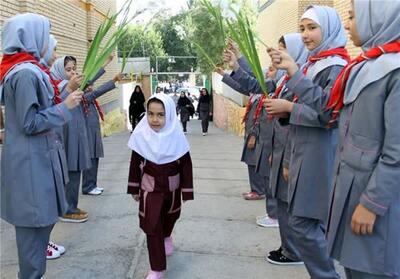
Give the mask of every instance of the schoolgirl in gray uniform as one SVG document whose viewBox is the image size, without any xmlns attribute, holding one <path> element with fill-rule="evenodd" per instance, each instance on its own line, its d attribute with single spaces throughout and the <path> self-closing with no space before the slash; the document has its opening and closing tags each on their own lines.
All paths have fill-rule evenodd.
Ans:
<svg viewBox="0 0 400 279">
<path fill-rule="evenodd" d="M 343 83 L 343 107 L 340 114 L 340 140 L 334 170 L 334 191 L 330 205 L 331 209 L 327 232 L 330 255 L 345 267 L 347 279 L 379 279 L 400 278 L 400 236 L 400 112 L 399 108 L 400 100 L 400 1 L 366 1 L 354 0 L 354 11 L 350 12 L 347 28 L 355 45 L 362 48 L 364 54 L 355 59 L 356 63 L 349 66 L 350 71 L 347 83 Z"/>
<path fill-rule="evenodd" d="M 290 77 L 285 86 L 298 97 L 297 103 L 281 99 L 266 100 L 267 111 L 273 115 L 290 112 L 289 122 L 291 126 L 291 153 L 289 169 L 289 191 L 288 195 L 289 211 L 289 225 L 293 232 L 296 247 L 312 278 L 338 278 L 332 261 L 328 255 L 325 231 L 328 214 L 329 197 L 332 189 L 332 177 L 331 173 L 337 141 L 337 129 L 327 129 L 327 118 L 312 107 L 306 99 L 300 97 L 300 92 L 304 91 L 310 96 L 312 91 L 318 91 L 329 97 L 332 86 L 343 66 L 347 64 L 349 57 L 344 47 L 347 40 L 339 15 L 333 8 L 321 6 L 310 6 L 302 16 L 300 26 L 303 41 L 310 52 L 309 60 L 300 70 L 289 54 L 275 50 L 270 50 L 272 61 L 277 68 L 285 69 Z"/>
<path fill-rule="evenodd" d="M 97 176 L 98 172 L 99 158 L 104 157 L 104 152 L 101 134 L 99 115 L 103 120 L 104 116 L 100 106 L 97 102 L 96 99 L 108 92 L 116 88 L 115 84 L 119 79 L 119 75 L 116 75 L 113 79 L 109 81 L 92 91 L 89 91 L 84 94 L 84 101 L 83 106 L 86 123 L 89 146 L 90 150 L 91 166 L 89 169 L 83 171 L 82 176 L 82 194 L 88 194 L 97 195 L 102 193 L 103 189 L 97 185 Z M 99 73 L 96 75 L 95 80 L 101 77 L 105 72 L 102 68 Z"/>
<path fill-rule="evenodd" d="M 56 52 L 57 41 L 53 35 L 50 35 L 48 49 L 46 53 L 42 59 L 41 57 L 40 63 L 49 74 L 50 68 L 55 61 L 56 57 L 57 57 Z M 59 257 L 66 252 L 66 248 L 51 241 L 50 240 L 46 251 L 46 255 L 47 259 L 55 259 Z M 63 166 L 62 172 L 64 176 L 64 186 L 69 182 L 68 173 L 68 169 L 65 151 L 60 153 L 60 160 L 62 161 L 61 166 Z M 54 128 L 63 143 L 63 126 Z M 59 94 L 59 91 L 56 91 L 55 94 Z M 64 148 L 64 146 L 62 143 L 62 147 Z"/>
<path fill-rule="evenodd" d="M 44 275 L 46 268 L 46 248 L 48 244 L 50 233 L 54 225 L 65 212 L 66 206 L 64 188 L 64 179 L 61 155 L 63 151 L 62 144 L 59 137 L 54 128 L 61 126 L 73 118 L 70 110 L 77 106 L 81 100 L 82 92 L 73 92 L 62 103 L 57 103 L 49 76 L 40 68 L 39 61 L 47 50 L 50 27 L 50 23 L 48 19 L 40 15 L 28 13 L 15 16 L 5 21 L 2 37 L 2 47 L 4 54 L 1 64 L 1 91 L 2 101 L 5 106 L 5 140 L 2 152 L 1 167 L 1 218 L 15 226 L 19 263 L 19 279 L 35 279 L 40 278 Z"/>
<path fill-rule="evenodd" d="M 330 202 L 330 210 L 327 237 L 329 254 L 343 265 L 348 279 L 369 279 L 400 278 L 400 263 L 399 259 L 400 241 L 398 234 L 400 230 L 399 220 L 400 214 L 400 129 L 398 104 L 400 103 L 400 33 L 398 27 L 400 23 L 400 1 L 369 1 L 353 0 L 346 27 L 355 46 L 362 47 L 364 52 L 349 63 L 340 74 L 329 97 L 316 90 L 298 88 L 299 96 L 322 113 L 330 116 L 329 124 L 334 125 L 340 111 L 339 131 L 340 136 L 333 173 L 333 191 Z"/>
<path fill-rule="evenodd" d="M 283 265 L 301 264 L 302 262 L 298 252 L 289 226 L 288 201 L 288 188 L 287 177 L 284 177 L 284 168 L 289 169 L 290 155 L 290 139 L 289 126 L 281 125 L 277 118 L 273 118 L 273 122 L 272 145 L 270 183 L 271 193 L 273 197 L 277 199 L 277 214 L 279 223 L 279 227 L 281 239 L 281 246 L 278 250 L 272 251 L 267 256 L 267 261 L 274 264 Z M 308 54 L 301 39 L 300 33 L 292 33 L 282 36 L 279 42 L 279 49 L 285 49 L 297 64 L 301 66 L 306 62 Z M 285 75 L 277 82 L 277 87 L 272 98 L 280 98 L 292 101 L 294 96 L 293 92 L 289 91 L 285 85 L 289 76 Z"/>
<path fill-rule="evenodd" d="M 271 151 L 271 133 L 272 127 L 267 121 L 264 109 L 261 107 L 258 118 L 257 123 L 255 123 L 254 114 L 255 116 L 262 94 L 261 90 L 256 94 L 250 94 L 248 90 L 235 80 L 233 77 L 237 72 L 230 74 L 224 73 L 221 69 L 220 73 L 223 77 L 222 81 L 229 86 L 240 93 L 248 96 L 250 95 L 249 101 L 251 106 L 245 119 L 245 143 L 243 149 L 241 160 L 248 165 L 249 176 L 251 191 L 267 196 L 266 205 L 267 218 L 269 222 L 269 226 L 276 226 L 276 201 L 268 194 L 269 176 L 269 170 L 268 157 Z M 253 75 L 245 58 L 241 56 L 238 60 L 239 67 L 238 70 L 245 73 L 248 75 Z M 256 136 L 256 143 L 254 149 L 249 149 L 247 144 L 249 136 L 253 132 Z M 267 84 L 271 92 L 275 86 L 274 81 L 269 81 Z"/>
<path fill-rule="evenodd" d="M 67 222 L 80 223 L 88 220 L 88 213 L 78 208 L 79 189 L 82 171 L 91 168 L 91 163 L 90 152 L 87 132 L 86 121 L 82 104 L 72 111 L 72 119 L 64 128 L 64 142 L 68 165 L 68 173 L 70 181 L 66 186 L 65 189 L 68 206 L 67 212 L 61 219 L 62 221 Z M 72 80 L 67 75 L 64 67 L 70 68 L 71 76 L 75 76 L 76 59 L 69 56 L 64 56 L 56 60 L 51 69 L 51 72 L 54 78 L 60 81 L 59 88 L 62 98 L 66 98 L 69 94 L 68 84 Z"/>
</svg>

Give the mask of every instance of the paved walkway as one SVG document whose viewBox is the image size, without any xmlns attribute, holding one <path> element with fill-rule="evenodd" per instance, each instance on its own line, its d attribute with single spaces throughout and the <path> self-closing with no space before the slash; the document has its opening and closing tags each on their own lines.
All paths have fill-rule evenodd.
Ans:
<svg viewBox="0 0 400 279">
<path fill-rule="evenodd" d="M 265 252 L 278 247 L 279 243 L 278 229 L 269 229 L 258 227 L 255 223 L 255 217 L 264 213 L 266 201 L 244 201 L 241 197 L 242 192 L 248 190 L 247 169 L 240 161 L 242 138 L 223 132 L 211 125 L 209 136 L 202 137 L 200 131 L 200 122 L 195 120 L 190 122 L 188 136 L 192 149 L 191 153 L 194 167 L 195 200 L 184 204 L 182 215 L 173 234 L 176 248 L 174 255 L 168 258 L 168 270 L 165 278 L 172 279 L 303 279 L 309 278 L 303 266 L 293 267 L 282 267 L 269 264 L 264 259 Z M 126 192 L 126 187 L 130 155 L 126 143 L 130 134 L 127 132 L 104 139 L 106 157 L 100 161 L 99 184 L 106 189 L 102 196 L 81 196 L 79 206 L 90 213 L 88 222 L 81 224 L 58 223 L 52 234 L 52 239 L 66 247 L 67 253 L 59 259 L 47 262 L 46 279 L 101 279 L 144 278 L 148 269 L 148 262 L 145 238 L 138 225 L 138 205 Z M 1 220 L 1 278 L 14 278 L 17 271 L 17 259 L 14 228 Z"/>
</svg>

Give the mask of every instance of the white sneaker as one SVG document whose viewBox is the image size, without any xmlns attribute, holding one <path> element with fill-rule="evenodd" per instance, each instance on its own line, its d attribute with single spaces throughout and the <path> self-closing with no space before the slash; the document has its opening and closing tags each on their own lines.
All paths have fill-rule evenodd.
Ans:
<svg viewBox="0 0 400 279">
<path fill-rule="evenodd" d="M 202 133 L 203 136 L 205 136 L 209 133 Z"/>
<path fill-rule="evenodd" d="M 257 220 L 268 218 L 268 215 L 266 214 L 260 216 L 256 216 L 256 221 L 259 221 Z"/>
<path fill-rule="evenodd" d="M 266 218 L 260 219 L 259 219 L 256 221 L 257 225 L 268 228 L 274 228 L 279 227 L 279 224 L 277 219 L 273 219 L 267 216 Z"/>
<path fill-rule="evenodd" d="M 94 189 L 87 193 L 87 195 L 101 195 L 102 193 L 102 191 L 101 191 L 96 188 L 94 188 Z"/>
<path fill-rule="evenodd" d="M 104 188 L 96 186 L 96 189 L 102 192 L 104 191 Z"/>
<path fill-rule="evenodd" d="M 60 258 L 61 255 L 59 251 L 56 250 L 52 247 L 48 245 L 47 247 L 46 254 L 46 259 L 48 259 L 48 260 Z"/>
<path fill-rule="evenodd" d="M 60 252 L 60 255 L 63 255 L 66 251 L 65 247 L 57 244 L 51 241 L 49 241 L 48 246 L 52 247 L 54 250 L 55 248 L 55 250 Z"/>
</svg>

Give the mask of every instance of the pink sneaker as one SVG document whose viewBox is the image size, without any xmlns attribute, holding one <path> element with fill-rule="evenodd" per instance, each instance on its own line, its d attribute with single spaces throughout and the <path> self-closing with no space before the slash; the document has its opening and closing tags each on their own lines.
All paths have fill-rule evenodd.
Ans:
<svg viewBox="0 0 400 279">
<path fill-rule="evenodd" d="M 174 248 L 173 244 L 172 237 L 166 237 L 164 240 L 165 250 L 166 256 L 171 256 L 173 254 Z"/>
<path fill-rule="evenodd" d="M 157 271 L 154 271 L 150 270 L 146 278 L 147 279 L 164 279 L 164 274 L 161 270 L 161 272 Z"/>
</svg>

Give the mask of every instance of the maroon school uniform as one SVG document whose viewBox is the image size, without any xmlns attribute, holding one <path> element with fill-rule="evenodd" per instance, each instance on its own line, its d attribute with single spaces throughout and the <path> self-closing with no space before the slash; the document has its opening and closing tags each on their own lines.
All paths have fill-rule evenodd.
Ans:
<svg viewBox="0 0 400 279">
<path fill-rule="evenodd" d="M 164 238 L 169 237 L 180 215 L 181 207 L 181 200 L 193 200 L 193 183 L 192 164 L 189 151 L 179 159 L 169 163 L 163 164 L 157 164 L 145 159 L 140 155 L 132 150 L 128 187 L 127 193 L 135 195 L 140 194 L 139 212 L 140 226 L 146 234 L 151 268 L 154 271 L 162 271 L 166 269 L 166 259 L 164 243 Z"/>
</svg>

